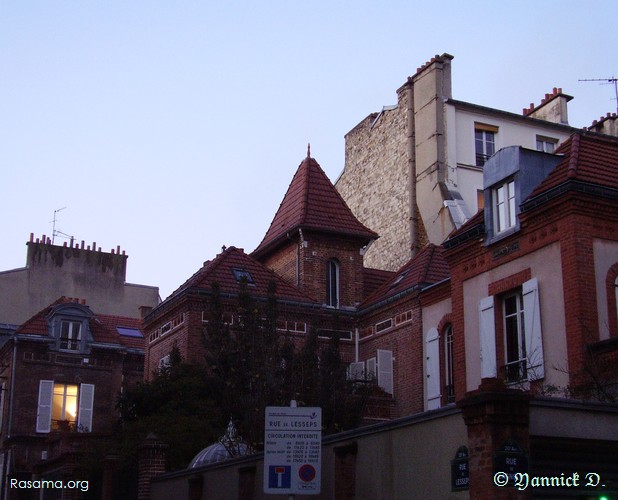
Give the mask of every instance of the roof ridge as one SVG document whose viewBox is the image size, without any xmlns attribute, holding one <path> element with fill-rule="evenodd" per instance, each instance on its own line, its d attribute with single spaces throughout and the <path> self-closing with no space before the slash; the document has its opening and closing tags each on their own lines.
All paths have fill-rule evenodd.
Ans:
<svg viewBox="0 0 618 500">
<path fill-rule="evenodd" d="M 567 170 L 567 178 L 574 178 L 577 174 L 577 170 L 579 158 L 580 146 L 580 134 L 574 134 L 571 139 L 571 153 Z"/>
</svg>

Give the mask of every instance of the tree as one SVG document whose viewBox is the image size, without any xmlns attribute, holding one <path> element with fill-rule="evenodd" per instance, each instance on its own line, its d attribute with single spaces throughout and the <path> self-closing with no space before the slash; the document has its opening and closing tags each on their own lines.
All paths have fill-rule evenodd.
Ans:
<svg viewBox="0 0 618 500">
<path fill-rule="evenodd" d="M 213 284 L 209 320 L 203 336 L 207 354 L 207 366 L 220 391 L 220 406 L 237 421 L 240 432 L 254 450 L 263 449 L 264 410 L 266 406 L 287 406 L 293 398 L 303 406 L 321 406 L 323 411 L 323 424 L 325 432 L 334 432 L 354 427 L 359 424 L 367 398 L 366 389 L 357 387 L 346 379 L 346 366 L 342 361 L 339 349 L 339 339 L 335 336 L 326 346 L 319 340 L 316 326 L 312 327 L 301 348 L 297 350 L 289 337 L 276 329 L 277 312 L 276 289 L 274 282 L 270 283 L 265 304 L 261 305 L 250 295 L 246 281 L 241 280 L 240 289 L 231 324 L 224 323 L 219 285 Z"/>
</svg>

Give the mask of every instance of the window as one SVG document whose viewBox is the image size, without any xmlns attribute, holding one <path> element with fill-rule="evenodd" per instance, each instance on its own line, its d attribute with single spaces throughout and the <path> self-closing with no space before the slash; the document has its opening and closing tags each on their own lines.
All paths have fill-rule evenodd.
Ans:
<svg viewBox="0 0 618 500">
<path fill-rule="evenodd" d="M 505 377 L 507 382 L 515 382 L 527 379 L 526 366 L 526 350 L 524 328 L 524 314 L 523 297 L 521 291 L 504 297 L 503 305 L 505 344 Z"/>
<path fill-rule="evenodd" d="M 515 226 L 516 222 L 515 184 L 513 179 L 511 179 L 495 187 L 492 192 L 493 202 L 493 212 L 495 235 Z"/>
<path fill-rule="evenodd" d="M 327 305 L 331 307 L 338 308 L 339 306 L 339 263 L 335 260 L 332 259 L 327 262 Z"/>
<path fill-rule="evenodd" d="M 555 139 L 542 136 L 537 136 L 536 141 L 536 147 L 537 151 L 549 153 L 553 153 L 559 140 Z"/>
<path fill-rule="evenodd" d="M 476 123 L 475 126 L 475 142 L 476 166 L 483 166 L 489 157 L 491 157 L 495 152 L 495 137 L 499 127 Z"/>
<path fill-rule="evenodd" d="M 88 384 L 79 384 L 81 385 L 59 383 L 49 380 L 40 380 L 36 426 L 36 431 L 44 433 L 59 429 L 64 425 L 68 425 L 68 428 L 83 432 L 90 432 L 92 425 L 94 394 L 94 385 Z"/>
<path fill-rule="evenodd" d="M 61 323 L 60 346 L 61 349 L 72 350 L 79 350 L 81 345 L 81 322 L 63 320 Z"/>
<path fill-rule="evenodd" d="M 60 428 L 60 421 L 68 422 L 70 428 L 75 428 L 77 420 L 78 385 L 73 385 L 61 384 L 55 383 L 53 391 L 52 414 L 52 429 L 56 430 Z"/>
<path fill-rule="evenodd" d="M 454 370 L 454 355 L 453 332 L 452 324 L 448 324 L 444 331 L 445 366 L 445 393 L 446 403 L 451 403 L 455 401 Z"/>
<path fill-rule="evenodd" d="M 231 270 L 237 282 L 239 282 L 239 283 L 244 280 L 248 285 L 253 285 L 255 284 L 250 272 L 244 269 L 235 269 L 237 268 Z"/>
<path fill-rule="evenodd" d="M 502 325 L 504 340 L 504 373 L 506 382 L 530 381 L 544 378 L 545 374 L 541 324 L 538 279 L 532 278 L 522 284 L 520 288 L 500 296 L 491 296 L 483 298 L 479 303 L 479 314 L 481 361 L 481 378 L 492 378 L 497 376 L 496 327 L 494 311 L 495 307 L 501 307 L 503 316 Z"/>
</svg>

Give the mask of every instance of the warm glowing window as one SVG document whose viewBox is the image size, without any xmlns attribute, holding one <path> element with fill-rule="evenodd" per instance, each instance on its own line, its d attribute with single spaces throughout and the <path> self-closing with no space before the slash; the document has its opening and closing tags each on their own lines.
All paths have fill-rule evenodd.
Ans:
<svg viewBox="0 0 618 500">
<path fill-rule="evenodd" d="M 59 421 L 68 422 L 70 427 L 75 427 L 77 421 L 78 405 L 78 385 L 61 384 L 55 383 L 54 385 L 52 407 L 52 428 L 56 429 L 60 427 Z"/>
</svg>

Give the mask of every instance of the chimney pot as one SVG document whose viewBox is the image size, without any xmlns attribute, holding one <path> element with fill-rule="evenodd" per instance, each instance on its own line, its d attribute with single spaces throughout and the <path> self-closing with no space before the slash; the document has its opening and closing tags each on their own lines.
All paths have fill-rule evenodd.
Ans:
<svg viewBox="0 0 618 500">
<path fill-rule="evenodd" d="M 34 234 L 32 233 L 30 233 L 30 240 L 28 241 L 33 242 L 34 238 Z"/>
</svg>

